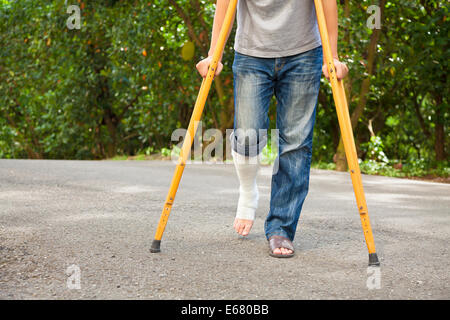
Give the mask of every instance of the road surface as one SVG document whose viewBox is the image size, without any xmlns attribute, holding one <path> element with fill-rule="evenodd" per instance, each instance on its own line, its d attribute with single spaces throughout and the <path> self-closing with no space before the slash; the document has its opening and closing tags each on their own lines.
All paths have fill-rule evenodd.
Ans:
<svg viewBox="0 0 450 320">
<path fill-rule="evenodd" d="M 263 226 L 269 203 L 271 167 L 263 167 L 259 176 L 260 203 L 252 233 L 246 238 L 239 237 L 232 228 L 238 196 L 238 182 L 232 165 L 218 164 L 212 165 L 190 164 L 186 167 L 162 242 L 162 253 L 152 254 L 149 250 L 175 166 L 171 161 L 82 161 L 0 160 L 0 299 L 450 299 L 450 257 L 450 185 L 376 176 L 362 176 L 381 268 L 377 271 L 367 268 L 368 257 L 349 174 L 330 171 L 312 170 L 309 194 L 305 202 L 294 242 L 296 254 L 292 259 L 277 259 L 269 256 Z"/>
</svg>

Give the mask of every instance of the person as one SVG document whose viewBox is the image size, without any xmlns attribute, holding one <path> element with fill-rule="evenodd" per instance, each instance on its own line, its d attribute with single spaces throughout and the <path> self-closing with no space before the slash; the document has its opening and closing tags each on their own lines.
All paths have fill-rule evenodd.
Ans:
<svg viewBox="0 0 450 320">
<path fill-rule="evenodd" d="M 267 142 L 268 110 L 271 98 L 275 95 L 277 103 L 276 124 L 279 131 L 279 141 L 277 161 L 277 169 L 273 172 L 271 184 L 270 207 L 264 226 L 266 238 L 269 242 L 270 255 L 281 258 L 292 257 L 294 253 L 293 241 L 302 207 L 308 191 L 312 150 L 313 131 L 321 76 L 322 72 L 328 79 L 328 72 L 323 62 L 321 42 L 313 0 L 238 0 L 237 12 L 233 20 L 237 17 L 237 27 L 234 47 L 235 51 L 232 69 L 234 82 L 234 129 L 231 137 L 232 155 L 240 185 L 234 228 L 239 235 L 247 237 L 253 225 L 259 197 L 256 181 L 261 151 Z M 347 66 L 339 60 L 337 47 L 338 33 L 338 16 L 336 0 L 322 0 L 336 72 L 338 79 L 345 77 L 348 72 Z M 213 25 L 211 42 L 208 57 L 197 63 L 196 68 L 202 77 L 206 76 L 230 0 L 217 0 Z M 223 68 L 220 57 L 215 76 L 219 75 Z M 265 134 L 250 134 L 262 130 Z"/>
</svg>

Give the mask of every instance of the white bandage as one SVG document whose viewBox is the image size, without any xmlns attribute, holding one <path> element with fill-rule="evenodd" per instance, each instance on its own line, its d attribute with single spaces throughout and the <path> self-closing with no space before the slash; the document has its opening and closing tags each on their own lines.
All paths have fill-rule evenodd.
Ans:
<svg viewBox="0 0 450 320">
<path fill-rule="evenodd" d="M 240 219 L 255 220 L 255 214 L 258 204 L 259 195 L 256 180 L 259 167 L 260 156 L 246 157 L 233 151 L 232 152 L 234 163 L 240 184 L 238 205 L 237 207 L 236 218 Z"/>
</svg>

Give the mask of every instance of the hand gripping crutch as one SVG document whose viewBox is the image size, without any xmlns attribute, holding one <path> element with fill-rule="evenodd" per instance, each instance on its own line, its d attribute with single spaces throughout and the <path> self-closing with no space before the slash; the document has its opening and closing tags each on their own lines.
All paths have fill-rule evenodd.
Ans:
<svg viewBox="0 0 450 320">
<path fill-rule="evenodd" d="M 231 0 L 228 7 L 220 33 L 217 42 L 208 71 L 207 76 L 203 79 L 190 121 L 188 128 L 180 153 L 177 165 L 174 173 L 169 191 L 167 195 L 160 219 L 154 238 L 150 251 L 154 253 L 160 252 L 160 245 L 162 236 L 170 214 L 171 209 L 184 169 L 188 157 L 190 152 L 193 141 L 204 107 L 215 74 L 219 59 L 223 52 L 225 44 L 228 34 L 232 27 L 232 23 L 238 0 Z"/>
<path fill-rule="evenodd" d="M 321 0 L 314 0 L 316 11 L 319 29 L 321 37 L 325 62 L 327 66 L 333 94 L 337 114 L 342 137 L 344 144 L 345 152 L 351 176 L 354 191 L 362 225 L 363 231 L 369 254 L 369 266 L 380 266 L 375 247 L 374 241 L 369 219 L 366 201 L 363 189 L 361 174 L 359 166 L 348 107 L 344 87 L 343 80 L 338 80 L 336 74 L 331 51 L 325 17 Z"/>
</svg>

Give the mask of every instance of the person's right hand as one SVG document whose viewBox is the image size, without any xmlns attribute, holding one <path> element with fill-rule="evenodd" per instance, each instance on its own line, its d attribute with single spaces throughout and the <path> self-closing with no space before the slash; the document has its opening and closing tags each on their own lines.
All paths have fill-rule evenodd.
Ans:
<svg viewBox="0 0 450 320">
<path fill-rule="evenodd" d="M 212 56 L 210 56 L 206 58 L 197 63 L 196 67 L 201 76 L 204 78 L 207 76 L 208 70 L 210 65 L 212 61 Z M 223 64 L 219 61 L 217 65 L 217 70 L 216 68 L 215 76 L 218 76 L 222 70 L 223 68 Z"/>
</svg>

